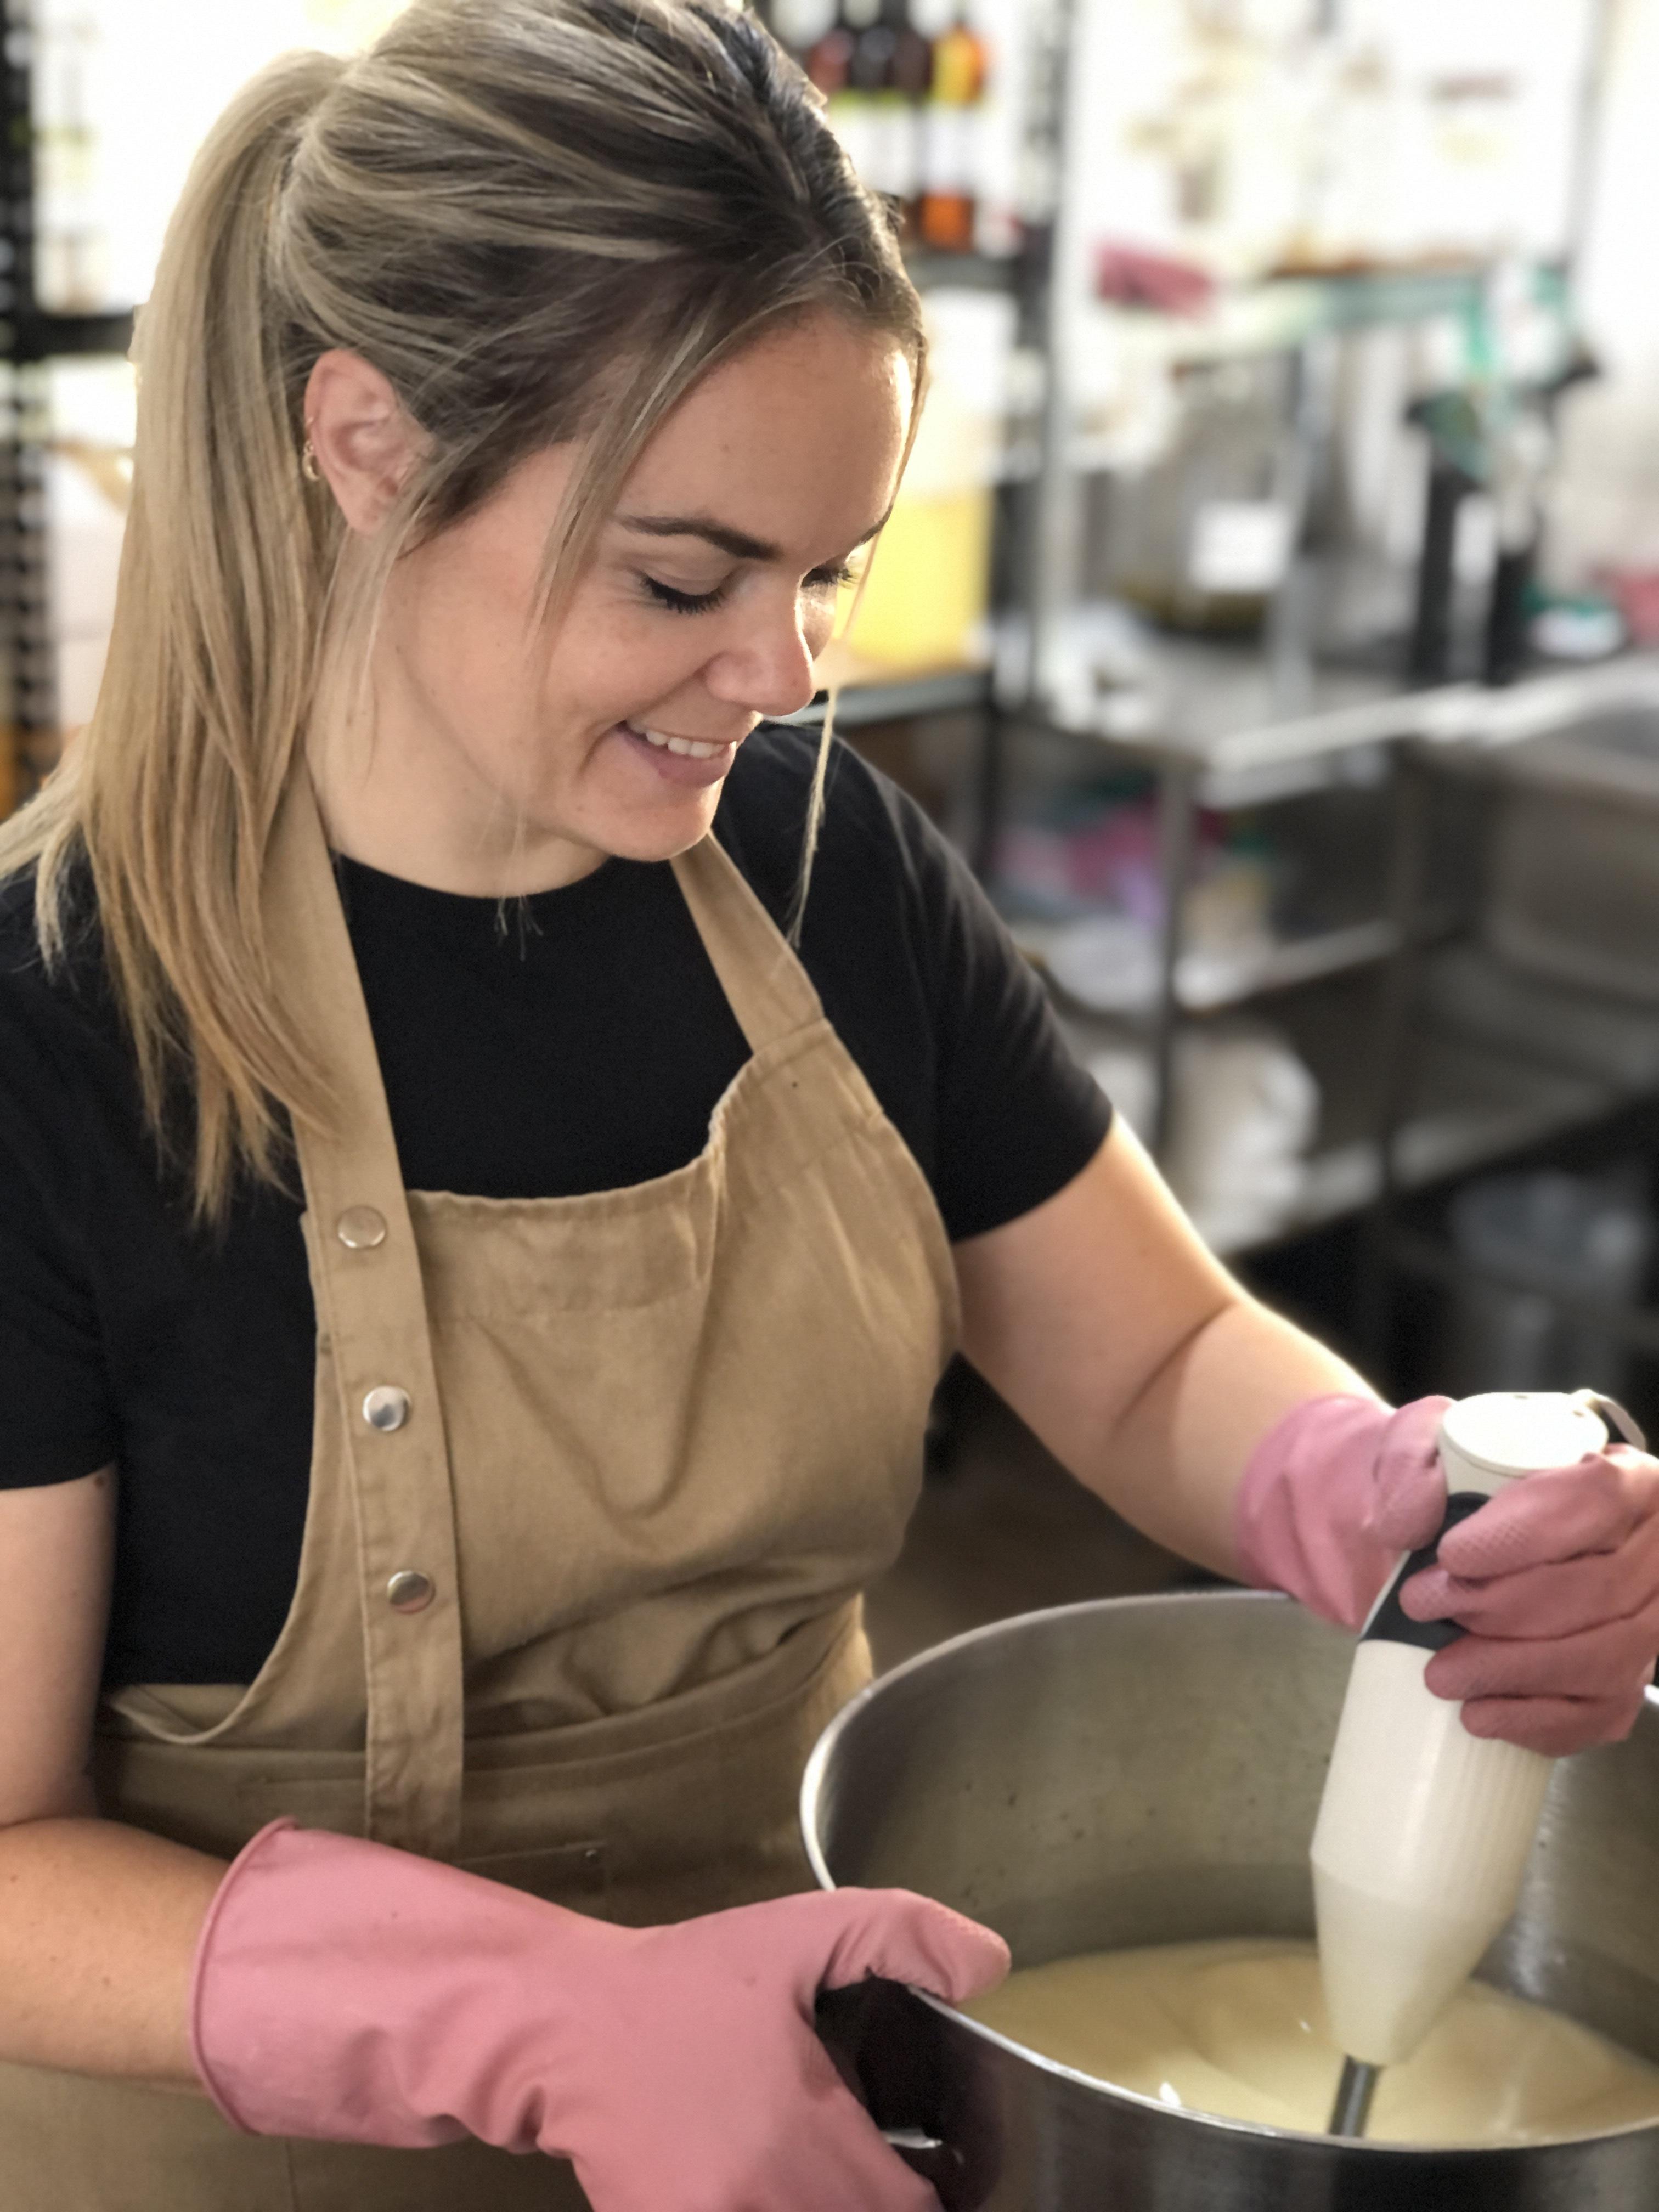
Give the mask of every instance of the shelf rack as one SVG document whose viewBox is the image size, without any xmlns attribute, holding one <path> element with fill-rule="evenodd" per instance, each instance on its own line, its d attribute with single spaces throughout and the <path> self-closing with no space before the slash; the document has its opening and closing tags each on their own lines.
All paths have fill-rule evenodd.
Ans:
<svg viewBox="0 0 1659 2212">
<path fill-rule="evenodd" d="M 1218 285 L 1209 307 L 1184 317 L 1099 302 L 1093 309 L 1152 339 L 1158 351 L 1173 362 L 1193 363 L 1298 349 L 1320 337 L 1384 326 L 1406 326 L 1438 320 L 1477 321 L 1483 317 L 1494 270 L 1486 262 L 1468 262 L 1291 271 Z M 1565 313 L 1567 271 L 1560 260 L 1540 259 L 1530 270 L 1534 297 L 1540 302 Z"/>
<path fill-rule="evenodd" d="M 1561 1048 L 1526 1053 L 1451 1026 L 1425 1042 L 1423 988 L 1425 964 L 1453 935 L 1449 917 L 1426 903 L 1426 780 L 1447 769 L 1498 763 L 1519 742 L 1622 710 L 1659 713 L 1659 655 L 1636 655 L 1597 669 L 1537 678 L 1501 692 L 1468 684 L 1358 699 L 1309 696 L 1297 715 L 1206 727 L 1206 709 L 1124 738 L 1075 722 L 1061 735 L 1097 761 L 1148 770 L 1157 783 L 1165 921 L 1153 1002 L 1108 1015 L 1086 1014 L 1060 998 L 1066 1024 L 1085 1049 L 1139 1037 L 1152 1054 L 1157 1141 L 1168 1152 L 1175 1036 L 1187 1021 L 1371 969 L 1376 978 L 1374 1010 L 1352 1020 L 1330 1059 L 1345 1096 L 1328 1102 L 1327 1121 L 1342 1127 L 1310 1159 L 1301 1193 L 1269 1232 L 1223 1246 L 1231 1257 L 1376 1206 L 1392 1217 L 1402 1196 L 1607 1118 L 1659 1086 L 1659 1033 L 1648 1071 L 1624 1073 L 1575 1047 L 1571 1015 L 1544 1006 L 1539 1024 Z M 1222 988 L 1194 993 L 1185 973 L 1181 891 L 1190 878 L 1200 807 L 1260 805 L 1334 782 L 1361 752 L 1387 785 L 1392 823 L 1388 910 L 1372 919 L 1273 948 Z M 1042 960 L 1041 930 L 1030 947 Z"/>
<path fill-rule="evenodd" d="M 127 313 L 60 315 L 44 311 L 36 301 L 34 141 L 33 88 L 33 0 L 0 0 L 0 657 L 8 681 L 4 740 L 0 740 L 0 811 L 25 796 L 48 764 L 46 754 L 60 732 L 47 534 L 46 457 L 50 433 L 48 363 L 68 356 L 125 355 L 131 344 L 133 317 Z"/>
<path fill-rule="evenodd" d="M 1502 1069 L 1502 1109 L 1475 1117 L 1462 1142 L 1424 1158 L 1420 1122 L 1411 1104 L 1432 1075 L 1431 1053 L 1445 1051 L 1445 1023 L 1436 1024 L 1423 915 L 1431 793 L 1437 782 L 1454 778 L 1495 791 L 1521 783 L 1564 799 L 1609 796 L 1608 783 L 1572 738 L 1607 716 L 1637 715 L 1651 723 L 1659 753 L 1659 656 L 1645 653 L 1572 678 L 1558 678 L 1495 693 L 1435 702 L 1402 753 L 1401 834 L 1395 884 L 1402 946 L 1378 1043 L 1386 1081 L 1376 1144 L 1377 1179 L 1363 1333 L 1379 1352 L 1389 1342 L 1395 1285 L 1402 1277 L 1451 1286 L 1474 1279 L 1538 1293 L 1538 1284 L 1457 1251 L 1409 1219 L 1403 1200 L 1431 1183 L 1613 1120 L 1622 1111 L 1659 1100 L 1659 1005 L 1605 982 L 1593 988 L 1516 967 L 1491 942 L 1480 954 L 1491 971 L 1449 1009 L 1465 1054 L 1486 1050 Z M 1559 1310 L 1592 1322 L 1631 1348 L 1659 1354 L 1659 1313 L 1555 1291 L 1546 1293 Z M 1614 795 L 1659 815 L 1659 782 L 1650 776 L 1639 799 L 1627 788 Z M 1528 752 L 1529 740 L 1554 741 Z"/>
</svg>

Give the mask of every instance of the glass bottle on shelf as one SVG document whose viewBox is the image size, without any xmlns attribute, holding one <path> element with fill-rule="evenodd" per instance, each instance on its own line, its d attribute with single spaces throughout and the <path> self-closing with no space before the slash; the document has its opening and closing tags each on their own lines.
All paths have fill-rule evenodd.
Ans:
<svg viewBox="0 0 1659 2212">
<path fill-rule="evenodd" d="M 833 118 L 834 102 L 847 91 L 854 35 L 846 20 L 843 8 L 837 5 L 823 27 L 803 48 L 802 65 L 809 80 L 824 97 Z"/>
<path fill-rule="evenodd" d="M 826 99 L 826 117 L 858 175 L 867 183 L 871 167 L 873 112 L 872 96 L 866 82 L 867 67 L 855 70 L 862 36 L 878 21 L 881 0 L 840 0 L 835 21 L 808 52 L 807 74 Z"/>
<path fill-rule="evenodd" d="M 897 42 L 888 19 L 887 0 L 848 0 L 848 15 L 856 33 L 849 73 L 851 91 L 863 105 L 859 121 L 862 132 L 860 156 L 854 161 L 863 182 L 872 190 L 888 197 L 902 189 L 903 132 L 902 101 L 893 78 Z"/>
<path fill-rule="evenodd" d="M 769 26 L 777 40 L 805 65 L 814 47 L 833 27 L 836 17 L 835 0 L 770 0 Z"/>
<path fill-rule="evenodd" d="M 932 80 L 926 118 L 924 179 L 920 228 L 923 244 L 940 252 L 969 252 L 975 242 L 978 188 L 977 125 L 987 83 L 988 58 L 984 43 L 970 24 L 964 9 L 958 9 L 952 21 L 933 41 Z"/>
<path fill-rule="evenodd" d="M 891 74 L 897 108 L 893 125 L 895 137 L 893 189 L 900 207 L 902 236 L 908 244 L 919 239 L 924 183 L 925 114 L 933 77 L 933 41 L 915 26 L 908 0 L 888 0 L 884 19 L 895 41 Z"/>
</svg>

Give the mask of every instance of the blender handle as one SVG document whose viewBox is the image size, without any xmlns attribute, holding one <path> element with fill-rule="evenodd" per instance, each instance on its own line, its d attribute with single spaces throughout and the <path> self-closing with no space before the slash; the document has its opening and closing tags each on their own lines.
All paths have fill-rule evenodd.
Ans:
<svg viewBox="0 0 1659 2212">
<path fill-rule="evenodd" d="M 947 2206 L 953 2201 L 954 2187 L 962 2172 L 961 2154 L 944 2140 L 917 2128 L 891 2128 L 881 2130 L 883 2140 L 921 2178 L 932 2184 Z"/>
<path fill-rule="evenodd" d="M 1405 1556 L 1383 1585 L 1361 1630 L 1361 1641 L 1383 1640 L 1437 1651 L 1458 1640 L 1464 1632 L 1449 1620 L 1418 1622 L 1405 1614 L 1398 1598 L 1402 1584 L 1420 1571 L 1437 1563 L 1439 1543 L 1459 1523 L 1478 1511 L 1489 1501 L 1485 1491 L 1468 1489 L 1452 1492 L 1439 1528 L 1429 1542 Z M 1572 1394 L 1571 1402 L 1595 1414 L 1613 1437 L 1645 1453 L 1648 1445 L 1642 1428 L 1623 1406 L 1607 1395 L 1586 1389 Z"/>
<path fill-rule="evenodd" d="M 1616 1438 L 1645 1453 L 1648 1448 L 1644 1431 L 1626 1408 L 1610 1396 L 1588 1389 L 1574 1394 L 1576 1400 L 1600 1418 L 1614 1433 Z"/>
<path fill-rule="evenodd" d="M 815 2026 L 845 2084 L 871 2113 L 886 2144 L 916 2173 L 933 2187 L 946 2209 L 963 2205 L 966 2163 L 961 2152 L 937 2132 L 922 2115 L 932 2099 L 901 2088 L 884 2097 L 860 2075 L 860 2053 L 878 2010 L 904 1998 L 903 1986 L 872 1975 L 859 1984 L 819 1992 L 815 2005 Z"/>
</svg>

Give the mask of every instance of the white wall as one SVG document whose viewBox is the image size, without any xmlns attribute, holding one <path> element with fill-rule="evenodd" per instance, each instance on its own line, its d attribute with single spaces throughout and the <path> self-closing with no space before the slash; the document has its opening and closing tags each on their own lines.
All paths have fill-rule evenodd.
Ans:
<svg viewBox="0 0 1659 2212">
<path fill-rule="evenodd" d="M 1589 331 L 1612 365 L 1627 371 L 1659 358 L 1659 0 L 1615 0 L 1612 58 L 1595 178 L 1591 235 L 1582 276 L 1581 295 Z"/>
</svg>

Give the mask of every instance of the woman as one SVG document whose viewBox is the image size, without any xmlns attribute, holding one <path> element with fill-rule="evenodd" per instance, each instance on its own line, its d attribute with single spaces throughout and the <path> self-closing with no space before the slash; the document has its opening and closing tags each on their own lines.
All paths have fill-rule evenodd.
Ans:
<svg viewBox="0 0 1659 2212">
<path fill-rule="evenodd" d="M 760 725 L 805 702 L 842 578 L 892 502 L 924 365 L 917 310 L 880 210 L 854 183 L 799 77 L 750 21 L 711 0 L 420 0 L 368 58 L 280 64 L 236 102 L 196 165 L 145 319 L 135 498 L 106 687 L 73 763 L 0 837 L 0 2154 L 9 2209 L 579 2205 L 609 2212 L 915 2212 L 933 2200 L 837 2083 L 809 2024 L 816 1990 L 879 1970 L 960 1997 L 1003 1970 L 996 1938 L 902 1894 L 809 1895 L 793 1813 L 805 1748 L 865 1672 L 856 1592 L 900 1542 L 933 1382 L 957 1340 L 1085 1482 L 1184 1553 L 1356 1619 L 1395 1551 L 1438 1526 L 1432 1402 L 1393 1414 L 1334 1357 L 1248 1299 L 1200 1246 L 1141 1154 L 1063 1055 L 1036 988 L 947 851 L 878 778 Z M 1412 1601 L 1478 1628 L 1433 1664 L 1471 1726 L 1564 1748 L 1628 1728 L 1658 1639 L 1659 1467 L 1626 1450 L 1532 1483 L 1463 1526 Z"/>
</svg>

